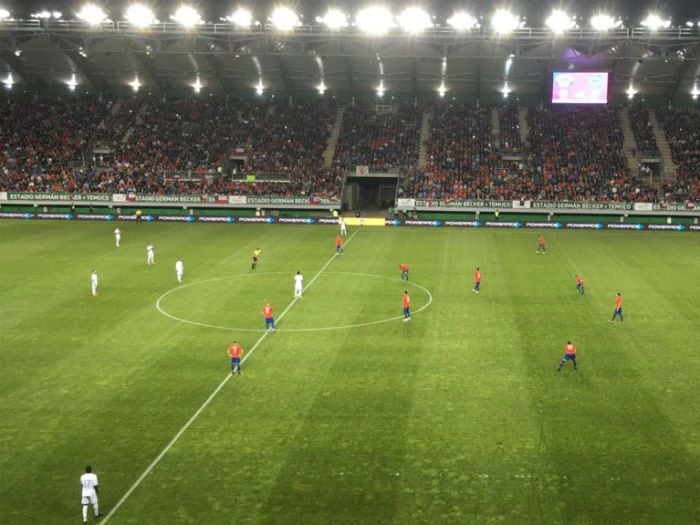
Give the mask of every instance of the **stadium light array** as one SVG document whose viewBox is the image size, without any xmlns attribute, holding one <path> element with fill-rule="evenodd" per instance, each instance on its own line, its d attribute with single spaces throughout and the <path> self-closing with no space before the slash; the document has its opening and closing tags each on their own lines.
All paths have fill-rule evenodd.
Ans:
<svg viewBox="0 0 700 525">
<path fill-rule="evenodd" d="M 262 78 L 259 78 L 257 85 L 255 87 L 256 94 L 261 96 L 262 95 L 263 95 L 265 87 L 264 86 Z"/>
<path fill-rule="evenodd" d="M 500 35 L 506 35 L 510 33 L 518 27 L 520 23 L 519 17 L 506 9 L 498 9 L 494 14 L 491 21 L 492 27 L 495 32 Z"/>
<path fill-rule="evenodd" d="M 576 27 L 576 19 L 561 9 L 555 9 L 547 19 L 545 23 L 551 29 L 554 34 L 559 35 L 567 31 Z"/>
<path fill-rule="evenodd" d="M 235 25 L 235 26 L 248 28 L 252 25 L 253 21 L 253 17 L 251 12 L 247 9 L 240 7 L 230 15 L 226 17 L 226 21 L 227 20 Z"/>
<path fill-rule="evenodd" d="M 357 27 L 362 31 L 373 36 L 379 36 L 387 34 L 393 24 L 391 12 L 386 7 L 380 6 L 372 6 L 363 9 L 357 13 L 355 18 Z"/>
<path fill-rule="evenodd" d="M 2 80 L 2 82 L 6 89 L 10 90 L 14 84 L 15 83 L 14 78 L 12 72 L 9 72 L 7 78 Z"/>
<path fill-rule="evenodd" d="M 134 92 L 138 92 L 140 88 L 142 85 L 137 74 L 134 78 L 131 82 L 128 83 Z"/>
<path fill-rule="evenodd" d="M 443 80 L 438 88 L 438 93 L 441 98 L 445 98 L 444 97 L 447 91 L 444 81 Z"/>
<path fill-rule="evenodd" d="M 343 28 L 348 27 L 349 24 L 347 15 L 339 9 L 330 8 L 323 17 L 320 17 L 316 20 L 326 25 L 329 29 L 334 30 L 338 30 Z"/>
<path fill-rule="evenodd" d="M 591 19 L 591 27 L 598 31 L 608 31 L 617 28 L 621 27 L 622 21 L 608 14 L 602 13 L 594 15 Z"/>
<path fill-rule="evenodd" d="M 637 93 L 637 91 L 634 87 L 633 84 L 630 83 L 630 84 L 626 92 L 628 99 L 632 100 Z"/>
<path fill-rule="evenodd" d="M 77 13 L 77 17 L 82 20 L 89 25 L 95 26 L 100 24 L 106 20 L 107 16 L 103 9 L 95 4 L 90 3 L 83 6 L 79 12 Z"/>
<path fill-rule="evenodd" d="M 508 81 L 505 81 L 503 86 L 501 90 L 501 92 L 503 96 L 503 98 L 508 98 L 508 97 L 511 92 L 511 90 L 508 84 Z"/>
<path fill-rule="evenodd" d="M 7 10 L 3 8 L 0 8 L 0 20 L 5 20 L 9 18 L 10 18 L 10 12 Z"/>
<path fill-rule="evenodd" d="M 429 13 L 418 7 L 407 7 L 398 17 L 398 23 L 405 32 L 409 34 L 420 34 L 433 25 Z"/>
<path fill-rule="evenodd" d="M 697 82 L 695 82 L 691 91 L 691 95 L 693 99 L 693 100 L 697 100 L 700 95 L 700 90 L 698 87 L 698 86 Z"/>
<path fill-rule="evenodd" d="M 650 13 L 641 23 L 642 26 L 645 27 L 651 31 L 657 31 L 661 29 L 665 29 L 669 28 L 671 24 L 671 20 L 662 18 L 659 14 L 655 13 Z"/>
<path fill-rule="evenodd" d="M 59 11 L 55 11 L 51 12 L 47 10 L 43 10 L 32 14 L 29 16 L 33 19 L 41 19 L 45 20 L 53 18 L 58 20 L 62 18 L 62 13 Z"/>
<path fill-rule="evenodd" d="M 380 99 L 381 98 L 383 97 L 386 91 L 383 79 L 380 79 L 380 82 L 376 90 L 377 95 Z"/>
<path fill-rule="evenodd" d="M 276 29 L 283 31 L 291 31 L 300 24 L 299 16 L 290 8 L 285 6 L 280 6 L 275 8 L 271 15 L 270 20 Z"/>
<path fill-rule="evenodd" d="M 322 78 L 318 86 L 316 86 L 316 88 L 318 91 L 320 95 L 324 95 L 324 94 L 327 89 L 327 87 L 323 79 Z"/>
<path fill-rule="evenodd" d="M 75 88 L 76 90 L 78 84 L 77 80 L 76 75 L 74 72 L 66 83 L 70 91 L 75 91 Z"/>
<path fill-rule="evenodd" d="M 453 14 L 447 21 L 448 25 L 449 25 L 454 29 L 458 31 L 468 31 L 474 28 L 478 28 L 478 20 L 465 11 L 458 11 Z"/>
<path fill-rule="evenodd" d="M 139 28 L 146 28 L 157 22 L 153 12 L 149 7 L 143 4 L 137 3 L 129 6 L 125 14 L 125 18 L 132 26 Z"/>
<path fill-rule="evenodd" d="M 188 5 L 181 5 L 174 14 L 170 16 L 171 19 L 186 28 L 192 28 L 201 22 L 201 15 L 192 7 Z"/>
</svg>

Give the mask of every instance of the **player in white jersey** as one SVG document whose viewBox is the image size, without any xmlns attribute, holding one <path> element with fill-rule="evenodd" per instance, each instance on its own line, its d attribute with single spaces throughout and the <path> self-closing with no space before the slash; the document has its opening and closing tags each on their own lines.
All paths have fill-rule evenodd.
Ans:
<svg viewBox="0 0 700 525">
<path fill-rule="evenodd" d="M 299 270 L 296 275 L 294 277 L 294 297 L 296 298 L 297 297 L 301 298 L 302 297 L 303 285 L 303 280 L 304 280 L 303 276 Z"/>
<path fill-rule="evenodd" d="M 91 285 L 92 295 L 95 296 L 97 295 L 98 283 L 98 275 L 96 271 L 97 270 L 93 270 L 91 276 Z"/>
<path fill-rule="evenodd" d="M 184 274 L 184 264 L 180 258 L 176 262 L 175 266 L 177 279 L 178 283 L 182 283 L 182 279 Z"/>
<path fill-rule="evenodd" d="M 147 265 L 151 265 L 155 264 L 154 259 L 154 247 L 152 244 L 148 244 L 146 248 L 147 254 Z"/>
<path fill-rule="evenodd" d="M 116 228 L 114 231 L 116 246 L 116 247 L 120 247 L 121 233 L 119 228 Z"/>
<path fill-rule="evenodd" d="M 341 217 L 339 220 L 340 227 L 340 231 L 341 235 L 347 237 L 347 229 L 345 219 Z"/>
<path fill-rule="evenodd" d="M 80 479 L 81 489 L 81 500 L 83 519 L 83 523 L 87 522 L 88 509 L 88 505 L 92 503 L 95 517 L 99 517 L 98 498 L 98 479 L 96 474 L 92 473 L 92 469 L 90 465 L 85 468 L 85 473 L 81 475 Z"/>
</svg>

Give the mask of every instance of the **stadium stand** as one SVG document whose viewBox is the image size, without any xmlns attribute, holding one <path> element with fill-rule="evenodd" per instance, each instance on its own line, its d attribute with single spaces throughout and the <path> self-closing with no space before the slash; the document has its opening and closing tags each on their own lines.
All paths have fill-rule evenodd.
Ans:
<svg viewBox="0 0 700 525">
<path fill-rule="evenodd" d="M 500 149 L 503 151 L 512 151 L 519 152 L 523 150 L 523 145 L 520 131 L 518 109 L 517 105 L 513 104 L 508 104 L 499 109 L 500 139 Z"/>
<path fill-rule="evenodd" d="M 648 109 L 642 106 L 636 105 L 629 108 L 628 113 L 639 156 L 658 157 L 659 151 L 653 131 Z"/>
<path fill-rule="evenodd" d="M 700 199 L 700 114 L 693 110 L 668 110 L 657 110 L 657 116 L 665 132 L 674 160 L 678 167 L 677 176 L 674 180 L 668 182 L 664 185 L 665 201 L 671 201 L 696 200 Z"/>
</svg>

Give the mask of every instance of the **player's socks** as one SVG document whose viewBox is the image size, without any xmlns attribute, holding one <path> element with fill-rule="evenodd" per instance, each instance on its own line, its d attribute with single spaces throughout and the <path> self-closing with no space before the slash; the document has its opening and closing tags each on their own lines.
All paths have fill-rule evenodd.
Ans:
<svg viewBox="0 0 700 525">
<path fill-rule="evenodd" d="M 82 507 L 83 517 L 83 522 L 87 522 L 87 513 L 88 509 L 87 505 L 83 505 Z"/>
</svg>

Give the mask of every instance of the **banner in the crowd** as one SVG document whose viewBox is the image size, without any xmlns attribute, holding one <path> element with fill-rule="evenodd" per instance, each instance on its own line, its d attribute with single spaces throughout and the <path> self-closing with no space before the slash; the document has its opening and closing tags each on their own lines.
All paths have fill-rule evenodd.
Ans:
<svg viewBox="0 0 700 525">
<path fill-rule="evenodd" d="M 340 202 L 335 198 L 303 197 L 285 197 L 263 196 L 250 196 L 246 197 L 246 204 L 259 205 L 336 205 Z"/>
<path fill-rule="evenodd" d="M 245 205 L 247 202 L 247 197 L 244 195 L 236 195 L 234 196 L 229 196 L 228 199 L 229 204 L 240 205 Z"/>
<path fill-rule="evenodd" d="M 666 204 L 661 203 L 597 202 L 567 201 L 541 201 L 517 200 L 509 201 L 462 199 L 397 199 L 397 209 L 430 208 L 438 208 L 442 207 L 453 208 L 464 208 L 471 209 L 475 208 L 508 209 L 527 209 L 548 211 L 553 210 L 579 210 L 644 211 L 693 211 L 696 203 L 692 202 Z"/>
<path fill-rule="evenodd" d="M 0 200 L 13 201 L 40 201 L 77 202 L 112 202 L 112 194 L 93 194 L 71 193 L 45 192 L 7 192 L 4 199 Z"/>
<path fill-rule="evenodd" d="M 402 208 L 414 208 L 416 205 L 416 199 L 408 198 L 398 198 L 397 201 L 397 207 Z"/>
<path fill-rule="evenodd" d="M 464 199 L 441 199 L 437 200 L 429 199 L 414 199 L 414 205 L 416 208 L 427 207 L 443 207 L 466 208 L 485 208 L 508 209 L 513 207 L 513 201 L 486 200 Z"/>
</svg>

